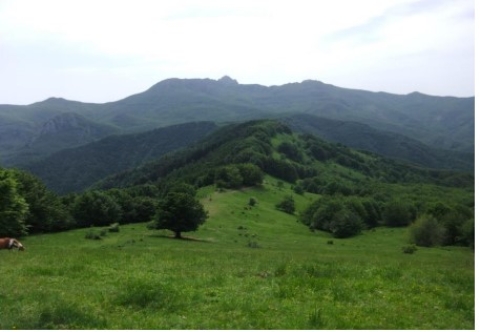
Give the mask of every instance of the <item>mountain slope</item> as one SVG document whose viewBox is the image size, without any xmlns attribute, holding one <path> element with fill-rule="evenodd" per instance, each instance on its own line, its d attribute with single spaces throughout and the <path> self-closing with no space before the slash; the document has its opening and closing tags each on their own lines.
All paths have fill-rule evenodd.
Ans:
<svg viewBox="0 0 480 332">
<path fill-rule="evenodd" d="M 257 120 L 240 124 L 224 126 L 194 146 L 176 153 L 151 162 L 141 167 L 112 176 L 100 182 L 96 187 L 104 189 L 120 187 L 126 187 L 166 181 L 185 181 L 201 187 L 212 184 L 219 179 L 225 183 L 225 171 L 223 167 L 245 163 L 254 164 L 267 174 L 291 183 L 302 180 L 307 187 L 312 180 L 317 188 L 331 187 L 340 192 L 353 190 L 363 191 L 369 182 L 376 181 L 391 183 L 428 183 L 452 186 L 473 186 L 473 175 L 459 172 L 432 170 L 412 166 L 366 152 L 362 152 L 336 144 L 326 142 L 311 135 L 299 135 L 294 133 L 286 125 L 274 120 Z"/>
<path fill-rule="evenodd" d="M 24 168 L 41 178 L 50 189 L 62 194 L 84 190 L 97 181 L 112 174 L 136 167 L 144 163 L 157 158 L 169 152 L 192 144 L 217 128 L 213 122 L 202 122 L 198 123 L 189 123 L 161 128 L 143 133 L 118 136 L 111 136 L 80 147 L 60 151 L 40 161 L 30 164 Z"/>
<path fill-rule="evenodd" d="M 376 128 L 401 134 L 438 148 L 462 151 L 473 153 L 474 141 L 474 98 L 433 97 L 415 93 L 407 95 L 398 95 L 341 88 L 315 81 L 307 81 L 269 87 L 251 84 L 244 85 L 226 77 L 218 81 L 209 79 L 169 79 L 156 84 L 146 91 L 115 102 L 100 104 L 83 103 L 51 98 L 45 101 L 25 106 L 0 105 L 0 135 L 4 140 L 0 142 L 0 159 L 13 165 L 17 164 L 16 155 L 30 142 L 36 138 L 46 124 L 59 114 L 68 113 L 75 113 L 101 126 L 106 126 L 121 133 L 129 133 L 143 131 L 169 125 L 195 121 L 235 122 L 253 119 L 278 117 L 287 114 L 306 113 L 337 120 L 359 122 Z M 39 154 L 45 155 L 66 147 L 59 146 L 52 149 L 37 148 Z M 55 141 L 65 141 L 66 132 L 58 132 L 55 136 Z M 105 133 L 105 137 L 112 133 Z"/>
<path fill-rule="evenodd" d="M 431 147 L 418 141 L 403 135 L 375 129 L 367 125 L 358 122 L 333 120 L 319 117 L 307 114 L 298 114 L 287 117 L 283 120 L 289 127 L 296 131 L 313 134 L 328 141 L 340 143 L 354 148 L 368 151 L 388 157 L 419 165 L 425 167 L 443 169 L 454 169 L 468 171 L 473 171 L 474 167 L 474 158 L 473 154 L 465 152 L 443 150 Z"/>
</svg>

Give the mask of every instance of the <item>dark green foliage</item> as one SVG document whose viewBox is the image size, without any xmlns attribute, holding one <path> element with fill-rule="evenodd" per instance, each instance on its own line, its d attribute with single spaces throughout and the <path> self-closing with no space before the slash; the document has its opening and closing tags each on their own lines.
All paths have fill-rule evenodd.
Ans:
<svg viewBox="0 0 480 332">
<path fill-rule="evenodd" d="M 250 197 L 248 204 L 248 205 L 253 207 L 254 206 L 257 204 L 257 199 L 253 197 Z"/>
<path fill-rule="evenodd" d="M 261 169 L 257 166 L 252 164 L 233 164 L 231 165 L 223 166 L 216 169 L 214 177 L 215 185 L 220 188 L 239 188 L 243 186 L 253 186 L 261 184 L 263 181 L 263 173 Z"/>
<path fill-rule="evenodd" d="M 298 162 L 302 162 L 303 160 L 303 156 L 301 151 L 294 143 L 290 142 L 283 142 L 278 146 L 277 150 L 288 158 L 294 161 Z"/>
<path fill-rule="evenodd" d="M 328 226 L 330 231 L 334 237 L 339 238 L 345 238 L 353 236 L 359 234 L 363 228 L 363 225 L 359 216 L 354 212 L 348 208 L 343 208 L 338 211 L 334 213 L 333 217 Z"/>
<path fill-rule="evenodd" d="M 470 219 L 462 225 L 462 240 L 464 244 L 470 246 L 473 250 L 475 246 L 475 223 L 474 219 Z"/>
<path fill-rule="evenodd" d="M 415 216 L 413 212 L 413 206 L 405 202 L 402 202 L 398 200 L 392 200 L 385 205 L 382 216 L 383 217 L 383 221 L 386 226 L 395 227 L 407 226 L 414 220 Z"/>
<path fill-rule="evenodd" d="M 441 224 L 436 220 L 436 218 L 430 215 L 421 215 L 410 227 L 410 233 L 412 242 L 418 246 L 428 247 L 437 246 L 443 243 L 444 236 L 445 230 Z"/>
<path fill-rule="evenodd" d="M 360 201 L 362 205 L 365 212 L 366 213 L 362 216 L 362 220 L 365 225 L 370 228 L 374 227 L 378 225 L 380 220 L 381 220 L 381 210 L 380 206 L 374 199 L 368 198 L 366 199 L 361 199 Z"/>
<path fill-rule="evenodd" d="M 11 171 L 0 169 L 0 236 L 7 236 L 16 237 L 28 234 L 27 233 L 27 227 L 25 221 L 28 215 L 28 205 L 25 200 L 20 194 L 18 190 L 18 183 L 14 175 Z"/>
<path fill-rule="evenodd" d="M 243 182 L 243 179 L 238 168 L 233 165 L 227 165 L 229 166 L 224 166 L 218 169 L 215 174 L 215 183 L 217 187 L 222 188 L 240 188 Z"/>
<path fill-rule="evenodd" d="M 403 246 L 402 248 L 402 252 L 407 254 L 411 254 L 415 253 L 418 249 L 415 245 L 406 245 L 408 246 Z"/>
<path fill-rule="evenodd" d="M 52 192 L 48 190 L 44 184 L 38 178 L 27 172 L 18 170 L 12 170 L 13 174 L 18 181 L 18 191 L 24 198 L 28 206 L 28 213 L 25 222 L 28 225 L 29 233 L 37 233 L 63 231 L 74 227 L 74 221 L 59 197 Z"/>
<path fill-rule="evenodd" d="M 76 221 L 77 227 L 104 226 L 117 222 L 121 217 L 121 207 L 108 195 L 99 191 L 88 191 L 76 197 L 72 209 L 72 213 Z"/>
<path fill-rule="evenodd" d="M 283 200 L 274 206 L 277 208 L 277 209 L 285 212 L 290 214 L 294 214 L 295 212 L 295 202 L 292 196 L 285 196 Z"/>
<path fill-rule="evenodd" d="M 181 232 L 188 232 L 197 230 L 199 226 L 205 222 L 207 218 L 207 213 L 202 205 L 189 190 L 185 190 L 181 188 L 177 191 L 170 191 L 160 200 L 155 220 L 150 226 L 150 228 L 157 229 L 167 229 L 174 232 L 176 238 L 181 238 Z"/>
<path fill-rule="evenodd" d="M 295 182 L 299 177 L 295 164 L 287 160 L 280 160 L 270 157 L 265 162 L 265 171 L 273 176 L 274 176 L 291 183 Z"/>
<path fill-rule="evenodd" d="M 113 136 L 76 148 L 64 150 L 50 156 L 43 160 L 30 164 L 27 168 L 36 175 L 42 178 L 49 188 L 58 193 L 78 192 L 84 190 L 96 182 L 112 174 L 117 173 L 133 168 L 164 155 L 169 152 L 185 147 L 199 140 L 217 128 L 215 124 L 208 122 L 190 123 L 161 128 L 138 134 L 132 134 L 120 136 Z"/>
<path fill-rule="evenodd" d="M 322 198 L 315 201 L 306 208 L 300 215 L 300 220 L 312 229 L 316 229 L 330 232 L 334 237 L 341 238 L 350 237 L 359 234 L 365 226 L 366 222 L 373 218 L 365 209 L 363 203 L 369 201 L 358 199 L 348 198 Z"/>
<path fill-rule="evenodd" d="M 404 132 L 393 133 L 390 128 L 380 131 L 377 125 L 368 125 L 352 121 L 342 121 L 306 114 L 298 114 L 287 117 L 284 121 L 297 131 L 311 134 L 331 142 L 338 142 L 353 148 L 372 152 L 387 157 L 405 161 L 425 167 L 443 169 L 454 169 L 472 172 L 474 164 L 474 155 L 470 153 L 440 149 L 436 145 L 433 147 L 421 142 L 418 137 L 407 136 Z M 312 156 L 318 160 L 324 161 L 330 158 L 329 152 L 320 145 L 312 145 L 308 148 Z M 349 160 L 337 160 L 342 163 Z M 361 163 L 355 167 L 362 167 Z"/>
<path fill-rule="evenodd" d="M 301 185 L 297 184 L 293 187 L 293 190 L 296 194 L 303 195 L 305 191 L 302 187 Z"/>
<path fill-rule="evenodd" d="M 245 186 L 253 186 L 262 184 L 264 175 L 261 169 L 261 168 L 256 165 L 249 163 L 245 163 L 247 164 L 240 164 L 236 165 L 242 177 L 242 184 Z"/>
</svg>

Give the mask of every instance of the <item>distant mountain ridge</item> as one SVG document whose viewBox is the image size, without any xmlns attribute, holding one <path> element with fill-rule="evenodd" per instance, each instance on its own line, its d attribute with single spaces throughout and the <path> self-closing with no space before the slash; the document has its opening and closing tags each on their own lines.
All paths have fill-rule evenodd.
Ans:
<svg viewBox="0 0 480 332">
<path fill-rule="evenodd" d="M 253 84 L 240 84 L 227 76 L 219 80 L 203 79 L 168 79 L 160 82 L 145 91 L 114 102 L 98 104 L 75 102 L 59 98 L 53 98 L 26 106 L 0 105 L 0 164 L 7 166 L 28 163 L 58 151 L 88 143 L 110 135 L 139 132 L 181 123 L 200 121 L 213 121 L 217 123 L 239 122 L 253 119 L 282 117 L 300 113 L 305 113 L 329 119 L 362 123 L 376 129 L 404 135 L 435 148 L 473 153 L 474 147 L 474 98 L 437 97 L 414 93 L 407 95 L 398 95 L 341 88 L 313 80 L 270 87 Z M 80 126 L 74 128 L 78 133 L 94 133 L 89 135 L 70 137 L 71 133 L 59 130 L 48 139 L 59 144 L 40 144 L 44 138 L 42 132 L 54 118 L 66 113 L 75 114 L 81 118 L 70 116 L 69 120 Z M 35 153 L 29 154 L 25 151 L 33 142 L 40 142 L 35 147 Z"/>
</svg>

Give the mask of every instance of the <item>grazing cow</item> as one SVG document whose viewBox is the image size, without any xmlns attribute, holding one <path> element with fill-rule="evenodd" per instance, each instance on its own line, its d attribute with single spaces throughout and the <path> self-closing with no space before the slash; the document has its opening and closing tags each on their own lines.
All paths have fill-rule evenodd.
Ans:
<svg viewBox="0 0 480 332">
<path fill-rule="evenodd" d="M 17 248 L 17 249 L 22 251 L 26 249 L 25 248 L 17 239 L 6 237 L 8 238 L 0 238 L 0 249 L 8 249 Z"/>
</svg>

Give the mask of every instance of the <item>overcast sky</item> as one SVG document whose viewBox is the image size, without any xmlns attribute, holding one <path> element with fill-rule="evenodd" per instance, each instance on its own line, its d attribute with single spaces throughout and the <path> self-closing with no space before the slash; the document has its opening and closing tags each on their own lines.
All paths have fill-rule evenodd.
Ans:
<svg viewBox="0 0 480 332">
<path fill-rule="evenodd" d="M 433 95 L 474 96 L 474 0 L 323 0 L 307 1 L 217 0 L 132 1 L 72 0 L 0 0 L 0 104 L 27 104 L 53 97 L 89 102 L 114 101 L 145 90 L 159 81 L 170 78 L 219 78 L 227 74 L 242 84 L 278 85 L 312 79 L 342 87 L 405 94 L 415 91 Z"/>
</svg>

